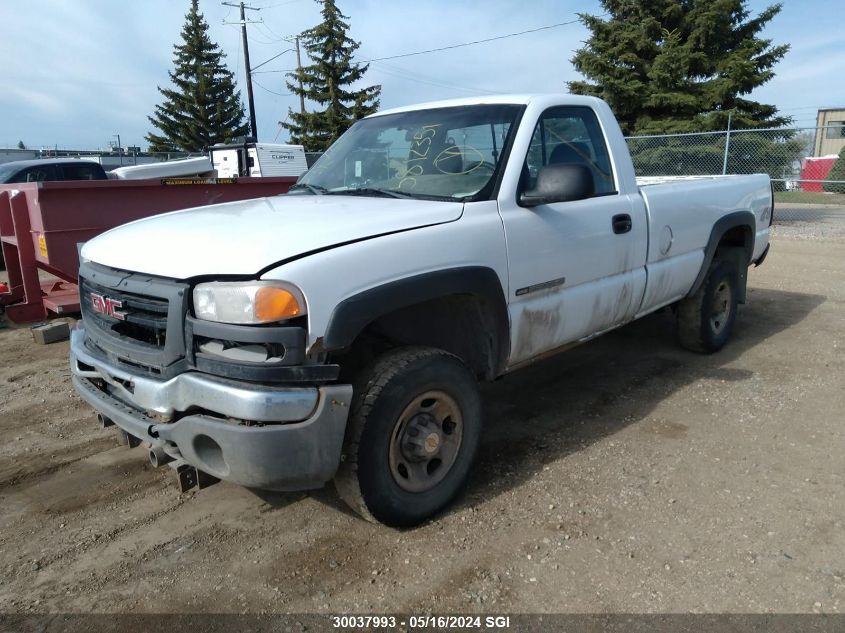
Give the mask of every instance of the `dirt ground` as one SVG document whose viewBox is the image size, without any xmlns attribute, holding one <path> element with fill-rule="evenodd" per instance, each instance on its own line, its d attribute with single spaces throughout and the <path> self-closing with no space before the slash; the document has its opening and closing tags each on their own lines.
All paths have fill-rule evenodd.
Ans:
<svg viewBox="0 0 845 633">
<path fill-rule="evenodd" d="M 72 392 L 67 364 L 68 343 L 35 346 L 27 328 L 0 329 L 0 612 L 437 612 L 845 612 L 845 241 L 816 228 L 808 232 L 778 226 L 766 265 L 751 271 L 749 301 L 741 310 L 733 342 L 716 356 L 700 356 L 677 347 L 670 313 L 660 313 L 485 387 L 486 430 L 479 461 L 466 493 L 445 515 L 415 530 L 399 531 L 363 522 L 346 510 L 331 488 L 309 494 L 260 494 L 225 483 L 195 493 L 179 494 L 170 468 L 152 469 L 143 450 L 117 446 L 113 431 L 98 429 L 92 413 Z"/>
</svg>

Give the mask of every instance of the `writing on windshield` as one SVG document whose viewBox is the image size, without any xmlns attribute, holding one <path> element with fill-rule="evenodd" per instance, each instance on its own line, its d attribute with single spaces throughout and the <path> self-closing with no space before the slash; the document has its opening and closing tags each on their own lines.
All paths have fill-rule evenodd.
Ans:
<svg viewBox="0 0 845 633">
<path fill-rule="evenodd" d="M 359 121 L 334 143 L 329 149 L 301 179 L 299 190 L 305 192 L 342 193 L 355 190 L 402 194 L 407 197 L 459 199 L 471 198 L 488 190 L 500 166 L 503 151 L 516 118 L 522 106 L 509 104 L 494 104 L 428 109 L 377 116 Z"/>
</svg>

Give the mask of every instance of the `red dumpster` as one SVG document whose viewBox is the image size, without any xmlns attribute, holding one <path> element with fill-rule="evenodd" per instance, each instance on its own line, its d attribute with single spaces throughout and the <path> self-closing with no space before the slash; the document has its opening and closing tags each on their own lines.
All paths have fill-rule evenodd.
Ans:
<svg viewBox="0 0 845 633">
<path fill-rule="evenodd" d="M 836 162 L 837 155 L 822 157 L 807 157 L 802 160 L 802 167 L 800 177 L 802 191 L 811 192 L 823 192 L 823 182 L 827 177 L 834 163 Z"/>
<path fill-rule="evenodd" d="M 0 242 L 9 277 L 8 292 L 0 293 L 0 306 L 6 306 L 7 315 L 14 321 L 28 322 L 46 319 L 47 310 L 60 314 L 79 311 L 77 275 L 79 265 L 77 245 L 105 231 L 130 221 L 169 211 L 217 203 L 276 195 L 286 192 L 296 179 L 292 177 L 268 178 L 204 179 L 177 178 L 161 180 L 64 181 L 0 185 Z M 39 269 L 59 278 L 48 282 L 39 280 Z"/>
</svg>

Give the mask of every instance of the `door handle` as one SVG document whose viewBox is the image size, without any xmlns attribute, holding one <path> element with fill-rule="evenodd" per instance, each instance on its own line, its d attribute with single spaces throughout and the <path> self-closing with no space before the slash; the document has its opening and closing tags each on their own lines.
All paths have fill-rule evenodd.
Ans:
<svg viewBox="0 0 845 633">
<path fill-rule="evenodd" d="M 616 234 L 622 234 L 630 232 L 632 228 L 632 220 L 630 214 L 619 214 L 612 217 L 612 222 L 613 232 Z"/>
</svg>

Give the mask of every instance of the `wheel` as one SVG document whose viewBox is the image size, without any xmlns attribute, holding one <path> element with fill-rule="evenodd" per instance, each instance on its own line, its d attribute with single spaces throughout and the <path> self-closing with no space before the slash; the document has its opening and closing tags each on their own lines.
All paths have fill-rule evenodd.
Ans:
<svg viewBox="0 0 845 633">
<path fill-rule="evenodd" d="M 703 284 L 694 295 L 681 301 L 677 313 L 679 338 L 682 346 L 693 351 L 705 353 L 712 353 L 721 349 L 730 338 L 736 317 L 738 300 L 738 275 L 735 262 L 716 259 L 713 263 Z"/>
<path fill-rule="evenodd" d="M 460 359 L 444 351 L 432 348 L 414 347 L 396 349 L 386 353 L 360 374 L 356 383 L 341 461 L 335 482 L 339 495 L 354 510 L 366 519 L 397 527 L 408 527 L 419 524 L 445 507 L 463 487 L 476 453 L 481 431 L 481 407 L 477 381 Z"/>
</svg>

